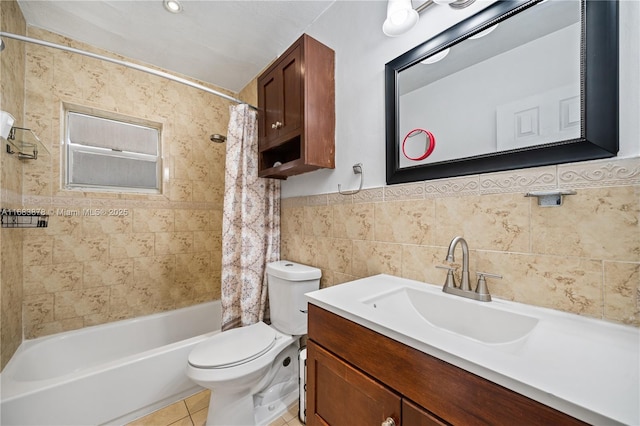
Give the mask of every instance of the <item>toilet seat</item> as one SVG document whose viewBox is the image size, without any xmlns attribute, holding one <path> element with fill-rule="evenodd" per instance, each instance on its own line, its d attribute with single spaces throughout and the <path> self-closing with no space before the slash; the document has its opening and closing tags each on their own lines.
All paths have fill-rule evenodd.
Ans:
<svg viewBox="0 0 640 426">
<path fill-rule="evenodd" d="M 191 366 L 204 369 L 215 369 L 228 368 L 249 362 L 261 356 L 267 352 L 275 345 L 277 336 L 275 330 L 263 322 L 259 322 L 251 325 L 222 332 L 210 338 L 206 341 L 196 346 L 189 355 L 188 361 Z"/>
</svg>

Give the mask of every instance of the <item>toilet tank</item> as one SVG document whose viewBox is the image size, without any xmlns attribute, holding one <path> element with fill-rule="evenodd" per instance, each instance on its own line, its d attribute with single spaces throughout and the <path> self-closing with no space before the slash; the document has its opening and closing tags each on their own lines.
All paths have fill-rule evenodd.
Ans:
<svg viewBox="0 0 640 426">
<path fill-rule="evenodd" d="M 281 332 L 292 335 L 302 335 L 307 333 L 307 302 L 304 294 L 319 289 L 321 273 L 320 269 L 286 260 L 268 263 L 266 268 L 268 287 L 270 315 L 272 325 Z"/>
</svg>

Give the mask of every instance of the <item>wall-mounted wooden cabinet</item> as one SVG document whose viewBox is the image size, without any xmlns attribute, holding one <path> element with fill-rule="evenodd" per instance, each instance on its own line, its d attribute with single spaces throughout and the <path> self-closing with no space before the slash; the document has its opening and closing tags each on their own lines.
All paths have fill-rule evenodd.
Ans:
<svg viewBox="0 0 640 426">
<path fill-rule="evenodd" d="M 307 424 L 311 426 L 393 425 L 397 426 L 492 425 L 552 425 L 577 426 L 586 424 L 579 420 L 450 364 L 366 328 L 314 305 L 309 305 L 307 360 Z"/>
<path fill-rule="evenodd" d="M 334 53 L 331 49 L 305 34 L 304 34 L 275 62 L 258 77 L 259 177 L 283 178 L 322 168 L 334 168 L 335 136 L 335 106 Z"/>
</svg>

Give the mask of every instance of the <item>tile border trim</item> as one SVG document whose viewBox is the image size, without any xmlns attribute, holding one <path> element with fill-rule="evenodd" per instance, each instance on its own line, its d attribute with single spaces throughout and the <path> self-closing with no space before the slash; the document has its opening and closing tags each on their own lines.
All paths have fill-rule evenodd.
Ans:
<svg viewBox="0 0 640 426">
<path fill-rule="evenodd" d="M 629 186 L 640 185 L 640 156 L 630 158 L 619 158 L 548 166 L 442 179 L 365 189 L 355 195 L 343 196 L 336 193 L 292 197 L 282 199 L 282 208 L 308 206 L 395 201 L 506 193 L 524 193 L 538 190 L 598 188 L 614 186 Z"/>
</svg>

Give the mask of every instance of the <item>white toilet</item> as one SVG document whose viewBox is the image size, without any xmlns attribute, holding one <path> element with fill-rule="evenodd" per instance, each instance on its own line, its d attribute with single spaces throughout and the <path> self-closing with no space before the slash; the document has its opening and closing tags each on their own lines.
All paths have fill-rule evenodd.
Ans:
<svg viewBox="0 0 640 426">
<path fill-rule="evenodd" d="M 304 294 L 318 289 L 321 273 L 319 269 L 284 260 L 268 264 L 266 268 L 268 284 L 271 326 L 263 322 L 222 332 L 197 345 L 188 356 L 187 376 L 194 382 L 212 391 L 207 420 L 208 426 L 242 426 L 267 424 L 283 413 L 298 397 L 298 361 L 299 337 L 307 333 L 307 304 Z"/>
</svg>

